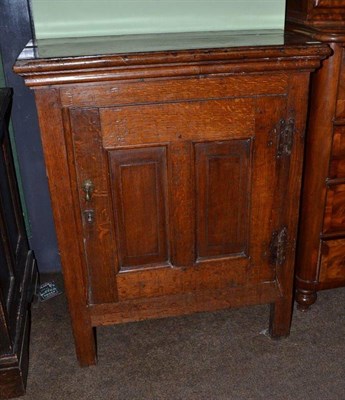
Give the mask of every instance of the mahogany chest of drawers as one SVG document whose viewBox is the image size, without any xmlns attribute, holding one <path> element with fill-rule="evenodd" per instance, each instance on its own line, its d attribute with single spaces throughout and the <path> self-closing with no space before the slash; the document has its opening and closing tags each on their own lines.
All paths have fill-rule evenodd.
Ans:
<svg viewBox="0 0 345 400">
<path fill-rule="evenodd" d="M 313 74 L 307 141 L 301 213 L 301 220 L 297 254 L 296 286 L 297 292 L 296 299 L 301 310 L 306 310 L 315 302 L 318 290 L 345 286 L 345 54 L 344 50 L 345 38 L 345 0 L 293 1 L 287 0 L 287 17 L 289 30 L 303 32 L 313 38 L 329 44 L 333 51 L 332 56 L 323 62 L 322 68 Z"/>
<path fill-rule="evenodd" d="M 280 32 L 220 32 L 212 33 L 168 34 L 41 41 L 35 46 L 28 46 L 14 68 L 35 91 L 37 106 L 66 288 L 79 361 L 83 366 L 95 363 L 94 327 L 102 325 L 255 304 L 272 304 L 270 332 L 273 337 L 288 336 L 291 322 L 294 262 L 303 154 L 309 75 L 329 53 L 328 47 L 299 36 Z"/>
</svg>

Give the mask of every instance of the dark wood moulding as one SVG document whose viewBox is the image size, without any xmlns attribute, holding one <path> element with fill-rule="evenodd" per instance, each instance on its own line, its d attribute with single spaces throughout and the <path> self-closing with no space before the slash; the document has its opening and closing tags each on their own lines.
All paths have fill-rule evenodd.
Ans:
<svg viewBox="0 0 345 400">
<path fill-rule="evenodd" d="M 263 31 L 233 32 L 225 32 L 143 35 L 96 38 L 52 39 L 40 40 L 34 45 L 30 42 L 20 55 L 14 67 L 15 72 L 23 76 L 28 86 L 36 86 L 114 80 L 204 75 L 213 74 L 232 74 L 250 72 L 264 72 L 290 69 L 313 70 L 319 66 L 320 58 L 329 55 L 329 50 L 307 36 L 295 34 L 287 34 L 282 31 Z"/>
</svg>

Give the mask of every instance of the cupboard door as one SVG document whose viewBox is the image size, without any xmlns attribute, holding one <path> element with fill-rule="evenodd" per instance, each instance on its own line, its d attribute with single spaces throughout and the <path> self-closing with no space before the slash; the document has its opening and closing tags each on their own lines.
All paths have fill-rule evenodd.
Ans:
<svg viewBox="0 0 345 400">
<path fill-rule="evenodd" d="M 167 295 L 248 285 L 275 280 L 275 267 L 271 264 L 270 249 L 272 233 L 280 229 L 281 195 L 276 192 L 283 183 L 279 160 L 279 125 L 286 115 L 286 96 L 272 96 L 267 98 L 243 98 L 125 106 L 97 109 L 70 109 L 73 153 L 78 188 L 78 198 L 84 249 L 90 282 L 90 302 L 95 303 Z M 92 191 L 88 199 L 83 186 L 87 180 L 92 182 Z"/>
</svg>

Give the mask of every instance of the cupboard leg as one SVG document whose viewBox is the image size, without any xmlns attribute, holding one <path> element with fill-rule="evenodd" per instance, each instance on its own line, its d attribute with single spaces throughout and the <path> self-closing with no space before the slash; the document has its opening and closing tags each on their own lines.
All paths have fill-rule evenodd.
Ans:
<svg viewBox="0 0 345 400">
<path fill-rule="evenodd" d="M 79 363 L 81 367 L 85 367 L 97 364 L 96 345 L 96 330 L 92 326 L 88 326 L 82 325 L 83 326 L 74 327 L 73 332 L 74 330 L 74 337 L 75 341 L 76 353 Z"/>
<path fill-rule="evenodd" d="M 272 338 L 280 338 L 287 337 L 290 333 L 291 322 L 293 305 L 292 298 L 281 298 L 271 305 L 270 322 L 269 333 Z"/>
<path fill-rule="evenodd" d="M 296 291 L 296 295 L 297 309 L 300 311 L 305 312 L 309 310 L 312 304 L 313 305 L 317 299 L 317 292 L 314 290 L 297 289 Z"/>
</svg>

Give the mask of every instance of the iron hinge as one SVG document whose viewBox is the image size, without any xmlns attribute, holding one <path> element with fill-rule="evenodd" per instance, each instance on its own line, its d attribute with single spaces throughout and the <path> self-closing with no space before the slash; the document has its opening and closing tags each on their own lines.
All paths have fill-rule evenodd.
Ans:
<svg viewBox="0 0 345 400">
<path fill-rule="evenodd" d="M 271 264 L 280 266 L 284 264 L 286 259 L 287 248 L 288 242 L 288 232 L 287 227 L 283 226 L 279 231 L 274 231 L 272 235 L 271 243 L 270 244 Z"/>
<path fill-rule="evenodd" d="M 271 146 L 276 140 L 276 158 L 279 159 L 284 157 L 288 157 L 291 155 L 295 133 L 295 121 L 293 118 L 287 119 L 289 120 L 281 119 L 271 133 L 271 138 L 267 145 Z M 275 137 L 276 139 L 272 138 Z"/>
<path fill-rule="evenodd" d="M 280 120 L 280 129 L 278 139 L 277 154 L 277 158 L 279 158 L 285 156 L 290 156 L 292 150 L 295 131 L 295 120 L 291 118 L 287 120 L 287 121 L 283 119 Z"/>
</svg>

